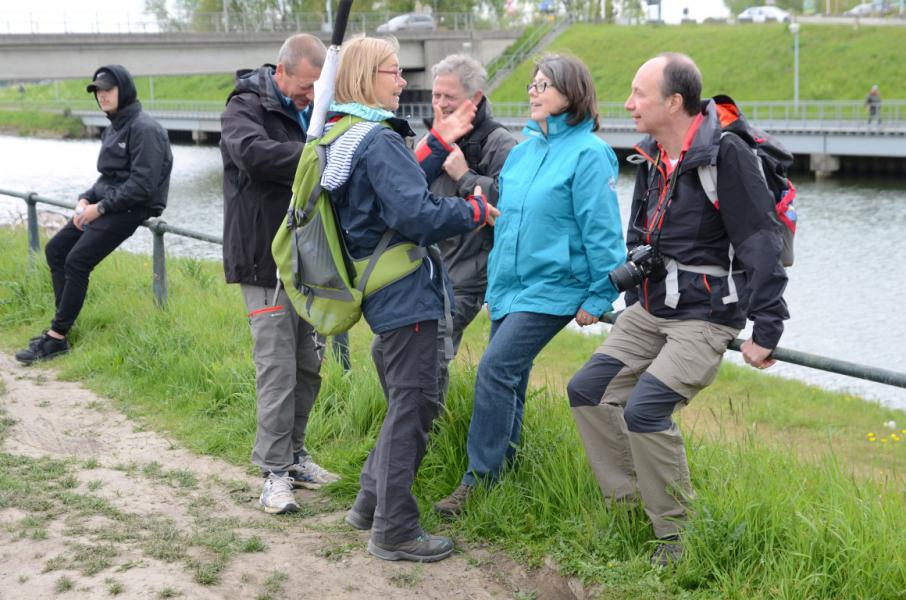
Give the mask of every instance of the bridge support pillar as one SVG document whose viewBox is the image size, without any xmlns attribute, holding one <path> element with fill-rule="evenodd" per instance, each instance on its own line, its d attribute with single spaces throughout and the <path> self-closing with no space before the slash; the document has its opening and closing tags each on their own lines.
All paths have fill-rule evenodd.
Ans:
<svg viewBox="0 0 906 600">
<path fill-rule="evenodd" d="M 86 126 L 86 133 L 89 137 L 96 138 L 100 136 L 101 132 L 101 128 L 96 126 Z"/>
<path fill-rule="evenodd" d="M 828 154 L 810 154 L 810 169 L 814 172 L 817 179 L 827 178 L 840 169 L 840 159 L 836 156 Z"/>
<path fill-rule="evenodd" d="M 197 146 L 206 142 L 208 138 L 207 132 L 203 131 L 192 131 L 192 139 Z"/>
</svg>

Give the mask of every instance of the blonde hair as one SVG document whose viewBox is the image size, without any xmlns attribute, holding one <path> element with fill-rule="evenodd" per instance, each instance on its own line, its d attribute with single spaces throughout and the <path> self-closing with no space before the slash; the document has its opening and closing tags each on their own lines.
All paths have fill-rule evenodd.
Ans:
<svg viewBox="0 0 906 600">
<path fill-rule="evenodd" d="M 335 101 L 340 104 L 354 102 L 373 107 L 379 106 L 374 89 L 374 82 L 377 75 L 377 70 L 384 61 L 398 53 L 399 45 L 395 38 L 360 37 L 349 41 L 342 45 L 335 89 Z"/>
</svg>

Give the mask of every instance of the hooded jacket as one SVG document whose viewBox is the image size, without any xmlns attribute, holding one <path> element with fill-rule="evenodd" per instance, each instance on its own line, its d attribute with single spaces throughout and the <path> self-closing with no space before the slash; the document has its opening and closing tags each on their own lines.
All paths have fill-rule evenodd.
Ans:
<svg viewBox="0 0 906 600">
<path fill-rule="evenodd" d="M 106 65 L 96 71 L 92 79 L 100 72 L 107 72 L 116 80 L 118 89 L 118 104 L 116 112 L 106 114 L 112 124 L 103 131 L 97 166 L 100 176 L 93 186 L 80 195 L 92 204 L 99 203 L 105 214 L 140 208 L 147 210 L 149 216 L 159 216 L 166 207 L 173 159 L 166 130 L 150 116 L 143 112 L 131 74 L 122 65 Z"/>
<path fill-rule="evenodd" d="M 391 127 L 375 126 L 359 143 L 352 157 L 350 175 L 340 187 L 330 192 L 349 253 L 355 260 L 372 254 L 386 230 L 391 229 L 397 232 L 390 244 L 409 241 L 424 247 L 478 227 L 486 221 L 487 204 L 473 199 L 437 196 L 429 191 L 425 176 L 402 137 L 414 135 L 407 121 L 391 118 L 385 122 Z M 452 302 L 452 291 L 443 265 L 428 255 L 416 271 L 368 296 L 363 302 L 363 315 L 375 333 L 382 333 L 421 321 L 438 320 L 444 317 L 443 293 L 445 285 Z"/>
<path fill-rule="evenodd" d="M 653 316 L 670 319 L 698 319 L 743 329 L 747 318 L 754 321 L 753 340 L 764 348 L 776 348 L 783 330 L 783 320 L 790 316 L 783 298 L 787 277 L 780 260 L 781 240 L 773 199 L 762 177 L 758 160 L 744 141 L 736 135 L 721 136 L 721 126 L 712 100 L 703 102 L 701 115 L 688 135 L 686 153 L 674 170 L 658 158 L 661 147 L 650 136 L 635 148 L 645 159 L 638 171 L 627 233 L 628 249 L 647 243 L 655 247 L 665 256 L 687 265 L 730 268 L 729 247 L 732 242 L 734 250 L 733 271 L 739 302 L 723 303 L 729 292 L 728 278 L 706 275 L 682 270 L 678 272 L 679 302 L 675 309 L 665 305 L 666 281 L 648 279 L 626 293 L 627 306 L 638 301 Z M 709 200 L 701 185 L 697 168 L 716 164 L 718 169 L 718 210 Z M 673 195 L 664 193 L 671 179 L 675 179 Z M 648 223 L 663 222 L 648 234 Z M 656 214 L 659 204 L 663 207 L 660 216 Z"/>
<path fill-rule="evenodd" d="M 487 98 L 482 98 L 477 108 L 472 131 L 454 142 L 464 150 L 469 144 L 479 144 L 478 161 L 470 160 L 469 153 L 465 156 L 469 169 L 456 183 L 442 169 L 443 164 L 453 147 L 430 131 L 432 125 L 426 121 L 429 133 L 417 149 L 416 155 L 430 183 L 430 190 L 437 195 L 465 197 L 472 194 L 476 185 L 480 185 L 489 202 L 496 206 L 498 198 L 498 177 L 509 153 L 516 144 L 516 138 L 503 126 L 494 129 L 483 139 L 478 139 L 483 124 L 491 120 L 491 106 Z M 487 259 L 493 244 L 494 233 L 492 228 L 482 228 L 442 241 L 439 245 L 445 265 L 457 294 L 483 294 L 487 286 Z"/>
<path fill-rule="evenodd" d="M 295 107 L 285 101 L 274 80 L 274 66 L 265 65 L 256 70 L 238 71 L 235 87 L 228 97 L 221 119 L 222 129 L 220 146 L 224 169 L 223 179 L 224 209 L 223 262 L 227 283 L 239 283 L 269 287 L 277 286 L 276 266 L 271 253 L 271 243 L 286 214 L 292 195 L 292 183 L 305 141 L 303 124 Z"/>
<path fill-rule="evenodd" d="M 575 125 L 567 124 L 568 114 L 547 117 L 547 136 L 535 121 L 530 121 L 522 132 L 528 137 L 511 151 L 500 175 L 499 216 L 495 226 L 494 246 L 489 257 L 486 299 L 492 319 L 498 320 L 513 312 L 531 312 L 560 316 L 575 315 L 580 308 L 597 317 L 610 310 L 618 294 L 608 277 L 610 271 L 623 262 L 625 256 L 620 216 L 616 193 L 617 161 L 613 150 L 592 132 L 593 122 L 587 119 Z"/>
</svg>

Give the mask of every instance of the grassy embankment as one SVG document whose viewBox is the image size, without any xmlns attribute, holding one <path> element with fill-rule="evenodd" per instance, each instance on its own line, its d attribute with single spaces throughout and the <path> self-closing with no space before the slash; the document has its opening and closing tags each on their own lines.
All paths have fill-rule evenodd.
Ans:
<svg viewBox="0 0 906 600">
<path fill-rule="evenodd" d="M 793 84 L 792 36 L 783 25 L 696 25 L 674 27 L 579 25 L 571 27 L 546 50 L 553 51 L 570 51 L 588 63 L 595 78 L 600 101 L 624 101 L 636 68 L 655 53 L 668 50 L 687 52 L 697 61 L 703 73 L 706 95 L 728 93 L 738 100 L 791 100 Z M 883 98 L 906 98 L 906 62 L 901 60 L 903 27 L 867 27 L 803 25 L 800 34 L 800 96 L 802 100 L 862 100 L 872 84 L 879 84 Z M 223 101 L 232 87 L 232 74 L 154 77 L 153 98 L 160 100 Z M 89 74 L 83 78 L 51 84 L 26 85 L 24 95 L 14 86 L 0 88 L 0 101 L 19 101 L 22 108 L 59 99 L 90 110 L 96 107 L 84 88 Z M 525 101 L 525 82 L 529 80 L 530 64 L 526 63 L 514 71 L 492 96 L 497 101 Z M 29 115 L 0 110 L 0 125 L 30 133 L 36 129 Z M 140 99 L 151 99 L 151 83 L 148 77 L 138 77 L 136 83 Z M 64 134 L 64 128 L 51 124 L 46 128 Z"/>
<path fill-rule="evenodd" d="M 599 101 L 624 101 L 635 72 L 644 61 L 660 52 L 675 51 L 687 53 L 696 61 L 703 74 L 704 96 L 726 93 L 739 100 L 756 101 L 791 100 L 793 88 L 793 36 L 780 24 L 727 26 L 715 25 L 691 25 L 676 27 L 626 27 L 606 25 L 576 25 L 564 32 L 545 50 L 552 52 L 567 51 L 586 61 L 595 79 Z M 906 98 L 906 63 L 900 59 L 904 33 L 901 27 L 864 27 L 812 25 L 804 24 L 800 32 L 800 96 L 801 100 L 863 100 L 871 85 L 878 84 L 884 98 Z M 525 83 L 531 76 L 531 62 L 525 62 L 493 93 L 493 99 L 500 101 L 521 101 L 525 99 Z"/>
<path fill-rule="evenodd" d="M 676 569 L 659 572 L 649 568 L 650 529 L 642 512 L 607 512 L 588 466 L 563 393 L 566 379 L 582 364 L 599 340 L 569 332 L 561 333 L 539 358 L 528 402 L 519 466 L 492 490 L 479 493 L 465 519 L 448 526 L 435 520 L 429 505 L 454 488 L 466 463 L 464 444 L 469 418 L 474 366 L 487 335 L 488 322 L 482 317 L 467 333 L 464 349 L 454 366 L 453 385 L 445 414 L 439 419 L 415 488 L 427 528 L 470 540 L 490 540 L 532 565 L 548 554 L 565 570 L 602 586 L 605 598 L 897 598 L 906 591 L 906 502 L 905 497 L 906 433 L 893 434 L 882 425 L 891 419 L 906 427 L 906 415 L 856 398 L 766 376 L 746 368 L 724 365 L 717 381 L 681 414 L 697 497 L 688 537 L 688 560 Z M 112 397 L 126 413 L 173 436 L 194 450 L 246 465 L 254 434 L 254 372 L 249 356 L 250 339 L 238 290 L 224 285 L 218 264 L 187 259 L 170 260 L 170 305 L 165 311 L 154 308 L 150 286 L 150 258 L 117 252 L 95 271 L 87 305 L 72 336 L 76 351 L 52 364 L 63 375 Z M 343 481 L 329 490 L 338 508 L 349 505 L 357 488 L 357 473 L 379 431 L 385 403 L 368 357 L 369 331 L 361 323 L 352 333 L 353 371 L 345 375 L 332 361 L 326 365 L 322 393 L 311 422 L 310 446 L 320 462 L 344 475 Z M 46 267 L 28 270 L 23 232 L 3 229 L 0 238 L 0 346 L 9 352 L 17 348 L 48 323 L 52 309 L 52 294 Z"/>
</svg>

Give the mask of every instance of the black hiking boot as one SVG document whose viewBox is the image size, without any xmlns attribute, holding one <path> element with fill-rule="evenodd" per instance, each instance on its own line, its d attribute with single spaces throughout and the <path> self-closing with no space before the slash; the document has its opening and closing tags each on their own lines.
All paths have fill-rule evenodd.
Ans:
<svg viewBox="0 0 906 600">
<path fill-rule="evenodd" d="M 378 544 L 370 539 L 368 545 L 368 552 L 377 557 L 389 561 L 404 560 L 418 562 L 433 562 L 445 559 L 452 553 L 454 545 L 452 540 L 448 537 L 423 534 L 413 540 L 399 544 L 393 545 Z"/>
<path fill-rule="evenodd" d="M 678 562 L 683 558 L 683 546 L 680 538 L 676 535 L 658 539 L 659 543 L 651 557 L 651 565 L 654 567 L 666 567 Z"/>
<path fill-rule="evenodd" d="M 444 517 L 449 518 L 454 518 L 459 516 L 464 511 L 466 503 L 473 490 L 472 486 L 462 484 L 448 496 L 434 505 L 435 512 Z"/>
<path fill-rule="evenodd" d="M 16 353 L 15 358 L 20 362 L 26 365 L 30 365 L 39 360 L 47 360 L 69 352 L 70 348 L 68 343 L 65 338 L 61 340 L 52 337 L 46 333 L 37 338 L 33 338 L 26 349 Z"/>
</svg>

